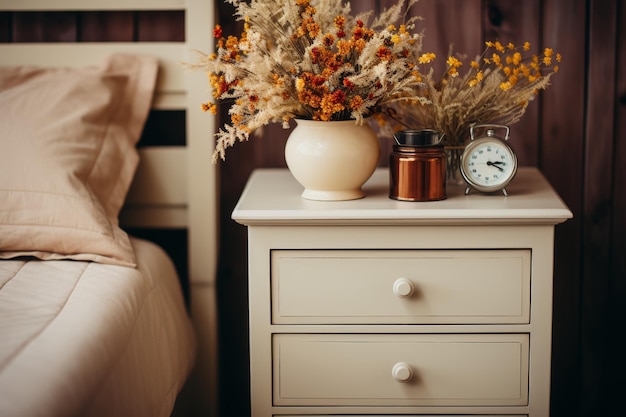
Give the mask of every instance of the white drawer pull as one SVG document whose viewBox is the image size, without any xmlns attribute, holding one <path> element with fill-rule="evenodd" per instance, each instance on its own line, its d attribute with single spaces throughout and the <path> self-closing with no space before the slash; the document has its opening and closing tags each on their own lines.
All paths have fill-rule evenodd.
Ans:
<svg viewBox="0 0 626 417">
<path fill-rule="evenodd" d="M 409 279 L 405 278 L 398 278 L 393 285 L 393 292 L 396 296 L 401 297 L 409 297 L 413 294 L 414 290 L 414 285 Z"/>
<path fill-rule="evenodd" d="M 407 382 L 411 380 L 413 375 L 412 369 L 411 369 L 410 365 L 405 362 L 396 363 L 392 369 L 392 375 L 395 380 L 399 382 Z"/>
</svg>

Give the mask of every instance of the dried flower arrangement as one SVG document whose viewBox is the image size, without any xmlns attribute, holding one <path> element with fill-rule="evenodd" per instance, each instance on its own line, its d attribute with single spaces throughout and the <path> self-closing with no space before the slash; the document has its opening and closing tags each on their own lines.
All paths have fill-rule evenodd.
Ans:
<svg viewBox="0 0 626 417">
<path fill-rule="evenodd" d="M 426 103 L 420 88 L 422 76 L 418 73 L 418 62 L 422 46 L 422 35 L 413 32 L 415 18 L 406 19 L 406 13 L 418 0 L 402 0 L 373 19 L 373 11 L 352 16 L 349 3 L 335 0 L 225 0 L 235 7 L 235 18 L 244 21 L 244 30 L 240 37 L 230 36 L 225 37 L 219 25 L 213 30 L 217 41 L 215 54 L 199 54 L 198 61 L 188 67 L 207 72 L 215 101 L 230 101 L 230 123 L 218 132 L 213 160 L 224 159 L 226 149 L 239 141 L 247 140 L 252 132 L 268 123 L 279 122 L 286 128 L 290 119 L 299 118 L 326 121 L 355 119 L 355 123 L 363 123 L 363 119 L 381 111 L 383 107 L 400 100 Z M 216 112 L 215 102 L 203 104 L 204 111 Z"/>
<path fill-rule="evenodd" d="M 450 54 L 446 60 L 447 69 L 441 78 L 437 79 L 433 68 L 421 70 L 425 74 L 421 90 L 417 93 L 427 98 L 427 102 L 422 101 L 397 105 L 387 114 L 406 127 L 434 129 L 444 133 L 444 143 L 449 146 L 462 146 L 466 140 L 471 126 L 476 124 L 491 123 L 510 125 L 518 122 L 539 90 L 547 88 L 554 73 L 558 72 L 561 55 L 550 48 L 544 48 L 542 56 L 529 53 L 531 46 L 527 41 L 520 48 L 512 43 L 504 45 L 499 42 L 488 41 L 483 55 L 469 62 L 469 68 L 463 76 L 459 71 L 464 62 Z M 418 60 L 419 64 L 426 66 L 436 58 L 434 53 L 423 53 Z"/>
</svg>

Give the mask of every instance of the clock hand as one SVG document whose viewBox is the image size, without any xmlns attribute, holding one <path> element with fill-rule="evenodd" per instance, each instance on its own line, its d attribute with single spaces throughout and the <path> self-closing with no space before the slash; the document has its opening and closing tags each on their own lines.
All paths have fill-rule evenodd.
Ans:
<svg viewBox="0 0 626 417">
<path fill-rule="evenodd" d="M 504 171 L 504 169 L 497 164 L 503 162 L 495 162 L 495 163 L 491 161 L 487 161 L 487 165 L 490 166 L 492 166 L 500 170 L 500 171 Z"/>
</svg>

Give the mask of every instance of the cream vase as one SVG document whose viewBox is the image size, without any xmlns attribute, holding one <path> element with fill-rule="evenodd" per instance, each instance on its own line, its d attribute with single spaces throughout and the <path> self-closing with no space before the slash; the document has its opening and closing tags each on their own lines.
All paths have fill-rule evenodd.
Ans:
<svg viewBox="0 0 626 417">
<path fill-rule="evenodd" d="M 285 150 L 285 157 L 289 170 L 297 181 L 305 188 L 302 194 L 303 198 L 311 200 L 333 201 L 358 199 L 365 196 L 361 188 L 373 173 L 377 166 L 380 156 L 380 144 L 375 133 L 366 121 L 360 126 L 354 120 L 325 122 L 323 121 L 297 120 L 297 125 L 288 138 Z"/>
</svg>

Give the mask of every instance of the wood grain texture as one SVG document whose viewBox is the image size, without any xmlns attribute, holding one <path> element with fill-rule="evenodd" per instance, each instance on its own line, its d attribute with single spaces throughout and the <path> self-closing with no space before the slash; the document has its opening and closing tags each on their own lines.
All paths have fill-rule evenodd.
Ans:
<svg viewBox="0 0 626 417">
<path fill-rule="evenodd" d="M 582 373 L 585 377 L 582 382 L 582 391 L 586 393 L 581 405 L 582 412 L 606 415 L 618 404 L 616 397 L 611 398 L 609 392 L 619 380 L 608 354 L 615 337 L 614 329 L 607 325 L 606 318 L 610 318 L 611 266 L 611 242 L 610 238 L 613 216 L 623 216 L 623 213 L 614 213 L 611 206 L 613 201 L 613 163 L 618 161 L 613 159 L 615 143 L 614 139 L 616 106 L 615 95 L 617 31 L 617 1 L 604 1 L 592 0 L 589 4 L 589 55 L 585 145 L 585 165 L 583 213 L 583 263 L 581 327 Z"/>
<path fill-rule="evenodd" d="M 581 390 L 580 314 L 581 290 L 581 212 L 583 193 L 583 155 L 585 100 L 585 47 L 587 35 L 583 29 L 585 25 L 585 1 L 554 0 L 544 2 L 541 16 L 543 23 L 542 37 L 544 44 L 555 45 L 561 52 L 565 60 L 547 93 L 541 96 L 541 121 L 538 155 L 538 165 L 574 213 L 574 218 L 556 229 L 553 326 L 552 401 L 553 416 L 578 415 L 578 402 L 583 394 Z"/>
<path fill-rule="evenodd" d="M 612 204 L 612 225 L 610 233 L 610 268 L 608 321 L 607 326 L 611 329 L 619 329 L 626 320 L 626 309 L 623 304 L 626 297 L 626 244 L 626 198 L 624 195 L 626 188 L 626 160 L 626 144 L 624 140 L 626 136 L 626 41 L 626 24 L 626 4 L 625 0 L 619 0 L 617 14 L 617 43 L 616 90 L 613 96 L 616 101 L 615 124 L 613 164 Z M 615 358 L 620 358 L 623 353 L 623 332 L 611 332 L 608 342 L 609 346 L 608 357 L 613 370 L 607 392 L 607 397 L 615 399 L 620 398 L 626 387 L 623 377 L 626 373 L 626 365 L 624 361 L 616 361 Z"/>
</svg>

